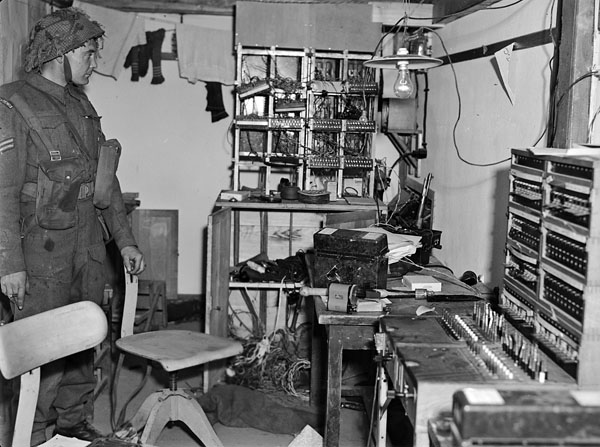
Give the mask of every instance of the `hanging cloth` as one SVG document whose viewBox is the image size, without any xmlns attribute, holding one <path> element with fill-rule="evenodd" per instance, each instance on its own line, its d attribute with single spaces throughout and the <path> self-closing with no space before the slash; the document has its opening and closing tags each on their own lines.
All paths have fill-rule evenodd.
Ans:
<svg viewBox="0 0 600 447">
<path fill-rule="evenodd" d="M 176 32 L 179 72 L 180 76 L 194 84 L 199 81 L 210 82 L 218 82 L 224 84 L 232 85 L 235 80 L 235 59 L 233 53 L 231 39 L 231 31 L 207 28 L 183 24 L 176 24 Z"/>
<path fill-rule="evenodd" d="M 73 6 L 81 9 L 87 13 L 92 19 L 98 21 L 102 26 L 105 31 L 103 47 L 100 52 L 100 56 L 98 59 L 98 67 L 94 70 L 99 73 L 117 79 L 119 75 L 124 68 L 124 63 L 128 53 L 133 46 L 146 44 L 145 23 L 144 18 L 134 13 L 128 13 L 106 8 L 75 0 Z"/>
</svg>

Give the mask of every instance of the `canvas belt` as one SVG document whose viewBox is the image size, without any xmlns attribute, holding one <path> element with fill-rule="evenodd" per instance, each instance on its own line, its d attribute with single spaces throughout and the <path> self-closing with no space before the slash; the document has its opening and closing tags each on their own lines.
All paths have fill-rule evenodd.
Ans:
<svg viewBox="0 0 600 447">
<path fill-rule="evenodd" d="M 79 190 L 78 200 L 84 200 L 93 196 L 94 192 L 94 182 L 81 183 Z M 33 198 L 35 198 L 37 194 L 37 183 L 33 182 L 28 182 L 24 184 L 21 193 Z"/>
</svg>

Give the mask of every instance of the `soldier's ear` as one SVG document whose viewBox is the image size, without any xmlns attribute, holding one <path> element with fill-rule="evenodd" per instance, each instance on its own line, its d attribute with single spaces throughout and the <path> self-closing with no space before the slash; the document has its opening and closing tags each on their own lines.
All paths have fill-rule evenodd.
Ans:
<svg viewBox="0 0 600 447">
<path fill-rule="evenodd" d="M 64 63 L 65 55 L 61 55 L 59 56 L 55 59 L 59 64 L 63 64 Z"/>
</svg>

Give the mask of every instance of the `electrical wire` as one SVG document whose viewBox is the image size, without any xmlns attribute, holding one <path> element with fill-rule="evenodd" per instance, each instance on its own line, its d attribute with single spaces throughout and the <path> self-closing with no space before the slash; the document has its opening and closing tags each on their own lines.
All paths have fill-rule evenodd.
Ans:
<svg viewBox="0 0 600 447">
<path fill-rule="evenodd" d="M 431 32 L 437 36 L 445 53 L 452 71 L 458 104 L 457 117 L 453 126 L 452 134 L 453 144 L 456 153 L 459 160 L 468 165 L 476 167 L 488 167 L 497 165 L 511 161 L 511 156 L 504 159 L 488 163 L 476 163 L 466 160 L 461 153 L 457 141 L 457 130 L 462 114 L 462 98 L 461 98 L 457 75 L 449 53 L 441 36 L 434 30 L 430 28 L 426 28 Z"/>
<path fill-rule="evenodd" d="M 116 414 L 118 403 L 117 395 L 119 378 L 123 363 L 125 354 L 120 351 L 118 362 L 112 377 L 110 392 L 110 412 L 111 416 L 110 420 L 113 431 L 116 431 L 125 425 L 125 418 L 126 410 L 131 401 L 136 397 L 146 384 L 152 368 L 150 361 L 144 360 L 146 366 L 144 375 L 136 388 L 131 393 L 129 397 L 124 403 L 122 408 L 117 418 Z M 143 332 L 149 332 L 153 320 L 154 312 L 147 316 L 143 328 Z"/>
<path fill-rule="evenodd" d="M 592 76 L 597 74 L 597 70 L 592 70 L 580 76 L 572 82 L 569 85 L 565 90 L 560 96 L 558 100 L 554 109 L 553 123 L 555 123 L 558 115 L 559 106 L 568 93 L 572 90 L 575 85 L 584 80 Z M 550 138 L 550 145 L 553 146 L 556 132 L 556 126 L 553 127 L 553 132 Z"/>
<path fill-rule="evenodd" d="M 457 117 L 453 127 L 452 135 L 453 137 L 453 145 L 459 160 L 466 164 L 477 167 L 486 167 L 498 165 L 510 161 L 510 157 L 490 163 L 474 163 L 467 160 L 463 157 L 458 146 L 456 132 L 462 116 L 462 101 L 457 76 L 448 51 L 442 38 L 434 29 L 427 27 L 422 27 L 426 30 L 436 35 L 439 39 L 453 73 L 455 88 L 457 93 L 458 107 Z M 461 10 L 445 16 L 437 17 L 414 17 L 406 15 L 400 18 L 392 28 L 385 34 L 377 45 L 376 49 L 380 46 L 381 40 L 397 27 L 401 21 L 409 20 L 427 20 L 429 21 L 440 20 L 460 14 L 470 8 L 468 7 Z M 490 10 L 507 8 L 523 2 L 523 0 L 519 0 L 507 5 L 496 7 L 485 7 Z M 538 144 L 547 132 L 546 128 L 534 144 L 534 146 Z M 553 33 L 551 31 L 551 37 L 556 49 L 556 44 Z M 551 11 L 554 11 L 555 1 L 553 1 L 551 7 Z M 552 65 L 554 56 L 550 59 L 549 64 Z"/>
<path fill-rule="evenodd" d="M 420 20 L 435 21 L 439 21 L 459 15 L 467 11 L 473 7 L 470 5 L 460 10 L 447 15 L 434 17 L 414 17 L 410 16 L 405 18 L 412 20 Z M 492 7 L 490 6 L 482 9 L 489 10 L 502 9 L 510 7 L 519 4 L 525 0 L 518 0 L 511 4 L 503 6 L 497 7 Z"/>
<path fill-rule="evenodd" d="M 422 138 L 422 146 L 426 151 L 427 147 L 427 112 L 428 108 L 429 86 L 429 81 L 428 72 L 424 70 L 423 75 L 425 80 L 424 93 L 423 105 Z"/>
<path fill-rule="evenodd" d="M 388 35 L 392 33 L 393 30 L 397 28 L 400 24 L 402 22 L 408 19 L 407 15 L 403 16 L 385 33 L 383 35 L 379 40 L 375 47 L 375 48 L 372 53 L 373 58 L 377 55 L 377 52 L 383 41 Z"/>
<path fill-rule="evenodd" d="M 593 133 L 593 130 L 595 126 L 595 122 L 597 118 L 600 113 L 600 107 L 598 107 L 594 113 L 592 118 L 588 126 L 588 130 L 587 141 L 591 141 Z"/>
<path fill-rule="evenodd" d="M 120 354 L 115 372 L 111 395 L 111 427 L 115 432 L 121 429 L 127 425 L 125 419 L 126 411 L 129 405 L 137 395 L 141 392 L 148 380 L 152 369 L 151 363 L 145 360 L 145 371 L 143 376 L 136 388 L 132 391 L 130 395 L 124 403 L 117 417 L 116 415 L 116 411 L 118 404 L 117 398 L 118 378 L 123 365 L 124 354 Z"/>
<path fill-rule="evenodd" d="M 489 6 L 484 9 L 488 10 L 498 10 L 508 8 L 516 5 L 523 2 L 525 0 L 518 0 L 510 4 L 501 6 Z"/>
</svg>

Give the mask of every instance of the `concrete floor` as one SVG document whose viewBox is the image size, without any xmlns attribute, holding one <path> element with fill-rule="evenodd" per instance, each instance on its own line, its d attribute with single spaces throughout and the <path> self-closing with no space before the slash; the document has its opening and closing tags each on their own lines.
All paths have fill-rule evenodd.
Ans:
<svg viewBox="0 0 600 447">
<path fill-rule="evenodd" d="M 294 436 L 285 434 L 275 434 L 252 428 L 232 428 L 218 423 L 213 427 L 225 447 L 286 447 L 294 440 Z M 369 428 L 369 423 L 365 411 L 342 408 L 340 447 L 366 447 Z M 173 424 L 164 429 L 156 443 L 158 447 L 194 447 L 203 445 L 181 424 Z M 138 385 L 143 374 L 143 368 L 134 363 L 130 364 L 126 362 L 119 376 L 118 409 L 122 408 L 123 401 L 127 399 L 133 389 Z M 105 386 L 96 400 L 94 425 L 107 434 L 112 432 L 111 425 L 109 387 Z M 127 407 L 126 420 L 131 417 L 150 393 L 165 387 L 166 374 L 157 372 L 161 367 L 157 367 L 140 393 Z M 201 369 L 189 371 L 179 378 L 179 388 L 202 389 Z M 169 329 L 185 328 L 190 330 L 190 323 L 182 323 L 176 324 L 170 323 Z"/>
<path fill-rule="evenodd" d="M 225 447 L 287 447 L 293 440 L 295 436 L 283 434 L 275 434 L 252 428 L 243 428 L 227 427 L 217 422 L 213 427 Z M 368 423 L 366 415 L 362 412 L 353 410 L 343 409 L 342 414 L 340 447 L 365 447 L 368 430 Z M 155 444 L 159 447 L 165 446 L 174 447 L 195 447 L 203 445 L 181 424 L 174 424 L 165 428 Z M 110 426 L 108 393 L 101 393 L 96 402 L 95 426 L 106 433 L 112 432 Z M 141 394 L 144 398 L 153 389 L 153 384 L 149 383 Z M 131 406 L 132 410 L 138 409 L 141 397 L 132 402 Z"/>
</svg>

